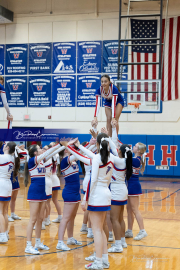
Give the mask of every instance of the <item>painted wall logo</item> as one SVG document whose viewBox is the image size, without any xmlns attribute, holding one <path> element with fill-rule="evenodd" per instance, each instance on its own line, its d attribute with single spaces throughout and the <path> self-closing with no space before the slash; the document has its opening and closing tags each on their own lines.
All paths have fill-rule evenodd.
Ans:
<svg viewBox="0 0 180 270">
<path fill-rule="evenodd" d="M 37 85 L 37 91 L 42 91 L 43 87 L 43 85 Z"/>
<path fill-rule="evenodd" d="M 43 53 L 42 51 L 38 51 L 37 53 L 37 57 L 42 57 Z"/>
<path fill-rule="evenodd" d="M 116 54 L 117 54 L 118 50 L 119 49 L 111 49 L 111 51 L 113 55 Z"/>
<path fill-rule="evenodd" d="M 12 85 L 14 91 L 18 90 L 19 85 L 15 84 Z"/>
<path fill-rule="evenodd" d="M 0 65 L 0 71 L 4 70 L 3 69 L 3 65 L 1 63 Z"/>
<path fill-rule="evenodd" d="M 89 88 L 93 87 L 92 86 L 92 83 L 86 83 L 86 87 Z"/>
<path fill-rule="evenodd" d="M 62 54 L 67 54 L 67 49 L 61 49 Z"/>
<path fill-rule="evenodd" d="M 61 82 L 61 87 L 65 88 L 67 86 L 67 82 Z"/>
<path fill-rule="evenodd" d="M 93 48 L 86 48 L 87 53 L 90 54 L 92 53 Z"/>
<path fill-rule="evenodd" d="M 18 59 L 19 57 L 19 53 L 14 53 L 14 59 Z"/>
</svg>

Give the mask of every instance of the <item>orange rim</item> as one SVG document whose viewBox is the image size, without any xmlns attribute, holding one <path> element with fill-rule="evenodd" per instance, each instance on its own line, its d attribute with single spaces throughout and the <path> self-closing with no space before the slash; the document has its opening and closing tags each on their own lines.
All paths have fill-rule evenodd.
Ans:
<svg viewBox="0 0 180 270">
<path fill-rule="evenodd" d="M 142 103 L 134 102 L 130 102 L 132 103 L 128 103 L 128 105 L 134 105 L 134 107 L 139 109 L 139 107 L 141 104 Z"/>
</svg>

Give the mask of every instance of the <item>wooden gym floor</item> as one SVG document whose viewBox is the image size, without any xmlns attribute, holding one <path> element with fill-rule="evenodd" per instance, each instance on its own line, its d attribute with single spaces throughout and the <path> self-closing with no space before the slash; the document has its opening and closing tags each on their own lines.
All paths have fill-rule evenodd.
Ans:
<svg viewBox="0 0 180 270">
<path fill-rule="evenodd" d="M 149 236 L 139 242 L 132 239 L 127 239 L 128 248 L 124 250 L 121 254 L 114 253 L 109 254 L 110 270 L 133 269 L 139 270 L 148 269 L 161 270 L 180 269 L 180 182 L 173 182 L 141 181 L 143 192 L 140 202 L 140 209 L 144 219 L 145 228 Z M 56 248 L 58 236 L 58 228 L 59 224 L 53 223 L 44 230 L 41 238 L 50 248 L 50 252 L 41 252 L 41 255 L 29 255 L 24 253 L 26 242 L 26 231 L 29 215 L 29 206 L 26 200 L 26 195 L 29 188 L 24 188 L 23 182 L 23 178 L 19 178 L 21 187 L 19 191 L 16 206 L 16 214 L 22 217 L 21 221 L 9 222 L 10 239 L 8 244 L 0 245 L 0 270 L 19 270 L 23 269 L 28 270 L 47 270 L 51 269 L 56 270 L 62 269 L 67 270 L 73 269 L 78 270 L 84 269 L 86 262 L 84 258 L 94 251 L 93 241 L 87 240 L 86 235 L 80 235 L 80 230 L 82 223 L 83 213 L 80 207 L 75 222 L 74 237 L 83 242 L 83 246 L 77 247 L 72 246 L 72 250 L 67 252 L 63 251 L 57 251 Z M 57 217 L 54 205 L 52 204 L 51 220 Z M 137 222 L 135 222 L 133 232 L 135 236 L 138 232 Z M 61 195 L 63 191 L 59 191 L 59 199 L 63 209 L 63 203 Z M 125 223 L 127 215 L 125 210 Z M 63 180 L 60 185 L 63 187 Z M 65 234 L 65 240 L 68 238 Z M 35 240 L 33 237 L 33 245 Z"/>
</svg>

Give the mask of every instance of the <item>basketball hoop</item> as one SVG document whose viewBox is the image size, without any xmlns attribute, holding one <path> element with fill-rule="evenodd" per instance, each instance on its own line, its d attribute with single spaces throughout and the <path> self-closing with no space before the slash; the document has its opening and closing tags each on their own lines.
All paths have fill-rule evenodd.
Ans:
<svg viewBox="0 0 180 270">
<path fill-rule="evenodd" d="M 139 110 L 139 106 L 142 104 L 138 102 L 132 102 L 127 104 L 130 105 L 134 106 L 134 110 L 131 110 L 131 113 L 137 113 L 137 110 Z"/>
</svg>

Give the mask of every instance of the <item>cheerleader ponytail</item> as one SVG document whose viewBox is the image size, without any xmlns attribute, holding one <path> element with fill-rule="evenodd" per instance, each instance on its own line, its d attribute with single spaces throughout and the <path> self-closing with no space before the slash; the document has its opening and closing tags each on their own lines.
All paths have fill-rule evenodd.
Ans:
<svg viewBox="0 0 180 270">
<path fill-rule="evenodd" d="M 129 145 L 125 144 L 122 144 L 120 148 L 120 150 L 122 153 L 122 157 L 125 158 L 126 158 L 126 179 L 129 180 L 132 175 L 132 150 Z"/>
<path fill-rule="evenodd" d="M 106 165 L 108 161 L 108 158 L 110 154 L 108 143 L 105 139 L 106 138 L 108 138 L 108 135 L 104 133 L 99 133 L 101 134 L 98 134 L 97 138 L 97 142 L 99 145 L 99 152 L 101 156 L 101 160 L 104 166 L 105 165 Z"/>
</svg>

